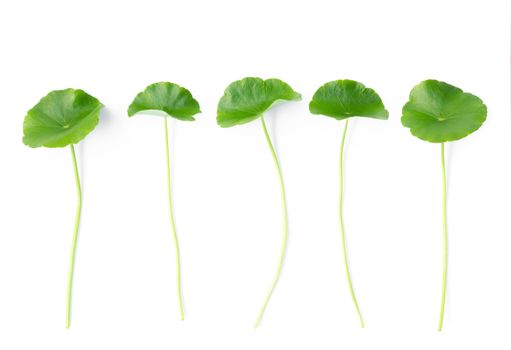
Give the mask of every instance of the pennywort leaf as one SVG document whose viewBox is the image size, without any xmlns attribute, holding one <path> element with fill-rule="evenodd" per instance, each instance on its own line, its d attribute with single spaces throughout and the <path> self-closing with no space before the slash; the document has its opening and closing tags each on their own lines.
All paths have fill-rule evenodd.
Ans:
<svg viewBox="0 0 511 350">
<path fill-rule="evenodd" d="M 265 80 L 258 78 L 248 77 L 232 83 L 228 86 L 218 104 L 217 115 L 217 123 L 222 127 L 229 127 L 250 122 L 258 118 L 273 105 L 280 101 L 296 101 L 301 100 L 301 95 L 293 90 L 288 84 L 278 79 L 269 79 Z"/>
<path fill-rule="evenodd" d="M 336 119 L 340 120 L 355 116 L 379 119 L 388 119 L 388 112 L 385 108 L 379 96 L 373 89 L 367 88 L 361 83 L 351 80 L 338 80 L 329 82 L 325 84 L 316 91 L 309 105 L 310 112 L 313 114 L 319 114 L 332 117 Z"/>
<path fill-rule="evenodd" d="M 194 121 L 193 116 L 201 112 L 199 104 L 188 90 L 176 84 L 168 82 L 159 82 L 147 86 L 144 91 L 140 92 L 135 98 L 128 108 L 128 116 L 132 116 L 143 111 L 156 110 L 164 112 L 174 118 L 185 121 Z"/>
<path fill-rule="evenodd" d="M 23 143 L 31 147 L 63 147 L 80 142 L 89 133 L 95 128 L 99 121 L 99 113 L 103 106 L 96 98 L 79 89 L 67 89 L 53 91 L 41 99 L 33 108 L 28 111 L 23 124 Z"/>
<path fill-rule="evenodd" d="M 180 120 L 187 121 L 194 121 L 193 116 L 201 112 L 199 104 L 188 90 L 176 84 L 168 82 L 158 82 L 150 85 L 137 95 L 131 104 L 128 109 L 128 116 L 132 116 L 139 112 L 150 111 L 154 110 L 163 112 L 170 117 Z M 167 117 L 164 117 L 165 148 L 166 160 L 167 190 L 167 196 L 169 207 L 169 216 L 174 243 L 176 262 L 176 282 L 179 308 L 181 320 L 184 320 L 184 314 L 181 281 L 181 262 L 179 243 L 174 219 L 172 195 L 171 184 L 171 172 L 168 129 Z"/>
<path fill-rule="evenodd" d="M 345 139 L 348 127 L 348 118 L 357 117 L 365 117 L 379 119 L 388 119 L 388 112 L 385 108 L 380 98 L 376 92 L 360 83 L 352 80 L 335 80 L 327 83 L 320 87 L 315 93 L 309 105 L 310 113 L 328 116 L 340 120 L 346 119 L 342 135 L 342 139 L 340 148 L 339 171 L 339 214 L 341 237 L 342 248 L 347 281 L 354 306 L 358 315 L 361 327 L 365 326 L 352 283 L 348 264 L 344 225 L 343 220 L 343 159 Z"/>
<path fill-rule="evenodd" d="M 287 245 L 288 232 L 287 215 L 287 209 L 283 179 L 281 170 L 276 152 L 267 130 L 263 114 L 265 112 L 278 101 L 297 101 L 301 99 L 301 95 L 293 90 L 289 85 L 282 81 L 277 79 L 271 79 L 265 80 L 258 78 L 249 77 L 233 82 L 228 86 L 218 104 L 217 115 L 217 123 L 222 127 L 229 127 L 242 124 L 247 123 L 258 118 L 261 120 L 262 128 L 276 168 L 281 190 L 280 197 L 281 195 L 283 222 L 283 233 L 280 254 L 278 264 L 270 287 L 267 293 L 262 306 L 257 316 L 254 328 L 258 327 L 264 314 L 266 308 L 278 282 L 281 272 Z"/>
<path fill-rule="evenodd" d="M 410 94 L 409 101 L 403 106 L 401 123 L 410 130 L 413 135 L 423 140 L 435 143 L 440 143 L 458 140 L 465 137 L 480 128 L 484 121 L 486 120 L 487 110 L 481 99 L 474 95 L 467 93 L 456 87 L 436 80 L 425 80 L 414 87 Z"/>
<path fill-rule="evenodd" d="M 77 191 L 77 206 L 75 220 L 67 285 L 66 310 L 66 328 L 70 328 L 71 316 L 71 302 L 76 248 L 81 215 L 82 199 L 81 186 L 74 145 L 79 142 L 96 127 L 99 121 L 99 113 L 103 106 L 96 98 L 78 89 L 54 90 L 44 97 L 32 108 L 28 112 L 23 123 L 23 143 L 31 147 L 48 147 L 52 148 L 70 146 Z"/>
<path fill-rule="evenodd" d="M 434 143 L 441 143 L 440 153 L 442 176 L 442 204 L 443 244 L 443 259 L 442 290 L 438 331 L 442 331 L 444 315 L 447 278 L 448 235 L 447 230 L 447 200 L 445 154 L 445 143 L 463 138 L 480 128 L 486 119 L 487 109 L 481 99 L 456 87 L 446 83 L 435 80 L 425 80 L 414 87 L 410 94 L 409 100 L 403 107 L 401 120 L 404 127 L 408 127 L 413 135 L 423 140 Z"/>
</svg>

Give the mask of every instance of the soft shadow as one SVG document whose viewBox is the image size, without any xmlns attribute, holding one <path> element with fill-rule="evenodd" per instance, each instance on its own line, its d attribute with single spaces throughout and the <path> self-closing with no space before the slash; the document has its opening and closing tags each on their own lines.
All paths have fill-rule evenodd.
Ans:
<svg viewBox="0 0 511 350">
<path fill-rule="evenodd" d="M 451 175 L 450 177 L 451 170 L 453 167 L 452 165 L 454 157 L 455 151 L 455 143 L 453 142 L 446 142 L 445 145 L 444 149 L 445 153 L 446 179 L 446 192 L 448 198 L 448 196 L 450 187 L 450 183 Z"/>
</svg>

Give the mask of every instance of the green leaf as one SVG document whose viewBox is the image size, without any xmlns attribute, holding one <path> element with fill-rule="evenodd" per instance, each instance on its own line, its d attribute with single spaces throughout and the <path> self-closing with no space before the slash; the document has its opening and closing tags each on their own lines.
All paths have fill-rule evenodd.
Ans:
<svg viewBox="0 0 511 350">
<path fill-rule="evenodd" d="M 219 102 L 217 112 L 217 123 L 222 127 L 229 127 L 242 124 L 247 123 L 258 118 L 273 105 L 279 101 L 296 101 L 301 100 L 301 95 L 293 90 L 288 84 L 278 79 L 272 79 L 264 80 L 259 78 L 248 77 L 232 83 L 228 86 Z"/>
<path fill-rule="evenodd" d="M 41 99 L 33 108 L 29 110 L 25 118 L 23 126 L 23 143 L 31 147 L 64 147 L 71 144 L 75 144 L 79 142 L 96 127 L 99 121 L 99 113 L 103 106 L 96 98 L 79 89 L 67 89 L 53 91 Z"/>
<path fill-rule="evenodd" d="M 414 87 L 410 94 L 409 100 L 403 107 L 401 120 L 404 127 L 408 127 L 413 135 L 423 140 L 436 143 L 440 143 L 458 140 L 479 129 L 486 119 L 487 109 L 481 99 L 454 86 L 435 80 L 425 80 Z"/>
<path fill-rule="evenodd" d="M 201 112 L 199 104 L 188 90 L 176 84 L 168 82 L 159 82 L 147 86 L 144 91 L 138 94 L 128 108 L 128 116 L 132 116 L 138 112 L 152 110 L 163 111 L 168 115 L 177 119 L 185 121 L 194 121 L 193 116 Z"/>
<path fill-rule="evenodd" d="M 328 116 L 340 120 L 355 116 L 382 119 L 388 119 L 389 114 L 378 95 L 373 89 L 367 88 L 361 83 L 351 80 L 336 80 L 325 84 L 316 91 L 309 105 L 309 109 L 312 114 L 319 114 Z"/>
</svg>

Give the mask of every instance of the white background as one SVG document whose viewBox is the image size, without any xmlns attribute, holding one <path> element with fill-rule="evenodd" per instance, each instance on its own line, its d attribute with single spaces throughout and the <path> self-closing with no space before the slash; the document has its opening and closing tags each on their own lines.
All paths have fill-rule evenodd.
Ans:
<svg viewBox="0 0 511 350">
<path fill-rule="evenodd" d="M 226 1 L 17 1 L 0 4 L 1 61 L 0 70 L 1 121 L 0 141 L 0 349 L 510 349 L 511 320 L 511 146 L 509 18 L 509 1 L 430 0 L 426 1 Z M 426 78 L 441 79 L 482 97 L 488 107 L 488 120 L 479 131 L 447 147 L 450 257 L 444 333 L 436 332 L 441 288 L 441 191 L 440 146 L 415 139 L 400 123 L 400 111 L 412 86 Z M 30 149 L 21 143 L 23 119 L 27 110 L 51 89 L 83 88 L 106 104 L 99 126 L 77 147 L 84 192 L 84 204 L 76 264 L 71 330 L 64 329 L 66 282 L 76 200 L 70 149 Z M 289 207 L 290 239 L 282 277 L 259 330 L 251 329 L 276 265 L 281 236 L 279 190 L 276 172 L 259 122 L 223 130 L 215 125 L 216 104 L 228 83 L 246 76 L 282 78 L 303 95 L 304 101 L 277 106 L 266 117 L 281 160 Z M 308 102 L 316 89 L 326 81 L 349 77 L 377 90 L 390 113 L 390 120 L 355 119 L 350 125 L 346 151 L 345 225 L 353 280 L 367 327 L 360 330 L 345 279 L 338 227 L 338 151 L 343 124 L 333 119 L 308 114 Z M 166 202 L 163 121 L 158 117 L 141 115 L 128 119 L 126 110 L 134 95 L 150 83 L 167 80 L 187 87 L 201 103 L 202 113 L 194 123 L 172 122 L 175 215 L 181 244 L 186 322 L 179 321 L 175 290 L 174 256 Z"/>
</svg>

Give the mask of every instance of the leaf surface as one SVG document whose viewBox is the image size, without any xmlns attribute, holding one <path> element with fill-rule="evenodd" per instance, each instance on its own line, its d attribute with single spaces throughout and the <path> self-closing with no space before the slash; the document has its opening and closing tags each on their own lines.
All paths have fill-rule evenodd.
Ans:
<svg viewBox="0 0 511 350">
<path fill-rule="evenodd" d="M 379 95 L 373 90 L 356 81 L 346 79 L 329 82 L 320 87 L 315 93 L 309 105 L 309 109 L 312 114 L 318 114 L 328 116 L 340 120 L 355 116 L 382 119 L 388 119 L 389 113 L 385 108 Z"/>
<path fill-rule="evenodd" d="M 413 135 L 423 140 L 435 143 L 440 143 L 458 140 L 465 137 L 475 131 L 479 129 L 486 119 L 487 113 L 487 109 L 481 99 L 474 95 L 464 92 L 460 89 L 447 83 L 434 80 L 425 80 L 414 87 L 411 91 L 409 100 L 403 107 L 401 121 L 404 127 L 408 127 Z"/>
<path fill-rule="evenodd" d="M 194 99 L 190 91 L 176 84 L 168 82 L 159 82 L 147 86 L 144 91 L 140 92 L 135 98 L 128 108 L 128 116 L 132 116 L 139 112 L 152 110 L 161 111 L 174 118 L 185 121 L 192 121 L 196 120 L 193 116 L 201 112 L 198 101 Z"/>
<path fill-rule="evenodd" d="M 288 84 L 278 79 L 269 79 L 265 80 L 258 78 L 248 77 L 232 83 L 228 86 L 218 104 L 217 113 L 217 123 L 222 127 L 229 127 L 237 125 L 244 124 L 256 119 L 273 106 L 276 102 L 283 101 L 296 101 L 301 100 L 301 95 L 293 90 Z"/>
<path fill-rule="evenodd" d="M 80 89 L 67 89 L 63 90 L 56 90 L 51 92 L 40 100 L 33 108 L 28 111 L 23 123 L 23 143 L 31 147 L 41 147 L 41 146 L 53 148 L 60 147 L 64 147 L 71 144 L 77 144 L 95 128 L 99 121 L 99 114 L 103 106 L 99 100 Z"/>
</svg>

